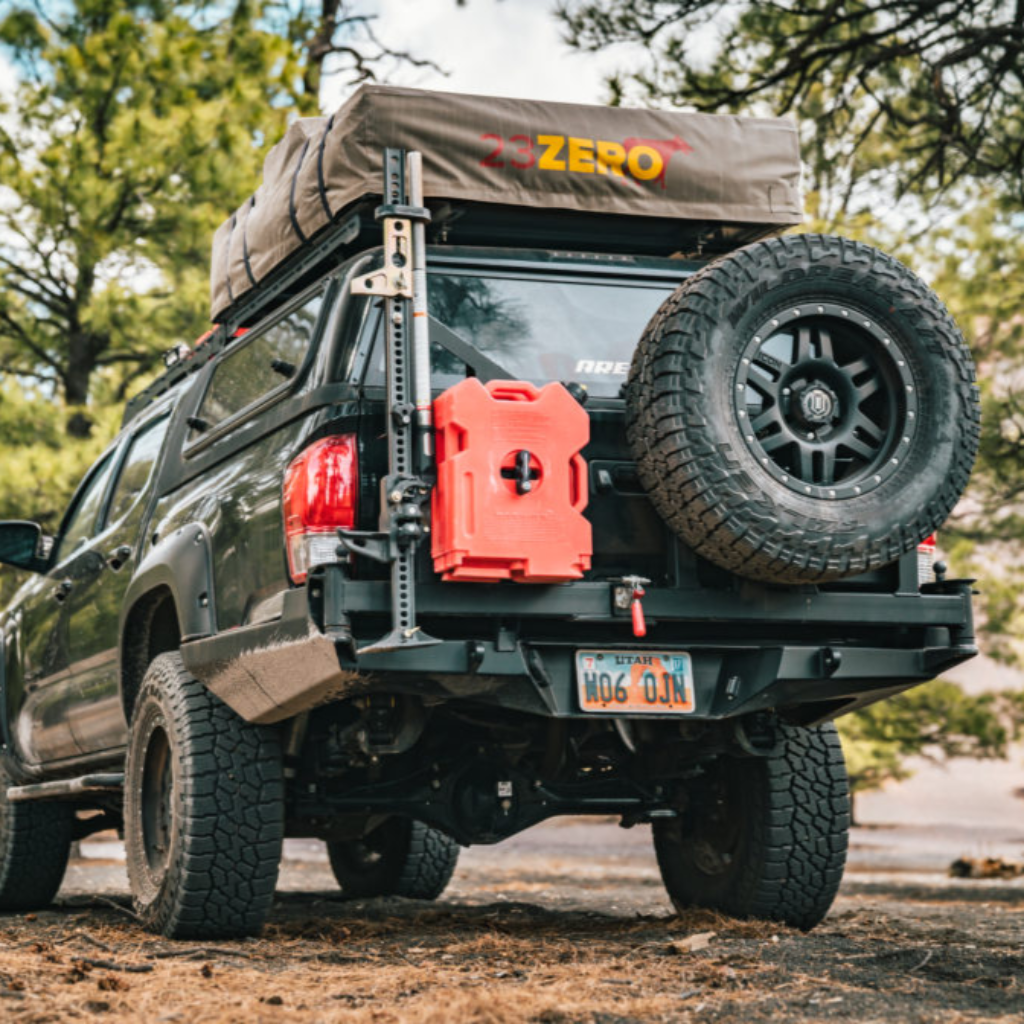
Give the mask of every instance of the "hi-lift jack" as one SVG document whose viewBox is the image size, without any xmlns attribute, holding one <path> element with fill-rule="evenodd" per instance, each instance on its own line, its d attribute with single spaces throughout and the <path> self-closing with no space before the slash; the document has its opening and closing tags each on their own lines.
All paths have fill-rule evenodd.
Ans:
<svg viewBox="0 0 1024 1024">
<path fill-rule="evenodd" d="M 360 555 L 391 566 L 392 629 L 383 638 L 355 652 L 361 654 L 431 646 L 442 642 L 426 634 L 416 623 L 415 564 L 418 547 L 429 531 L 425 523 L 424 506 L 429 500 L 434 472 L 427 297 L 425 226 L 431 214 L 423 205 L 422 159 L 419 153 L 389 148 L 384 151 L 384 201 L 374 214 L 384 227 L 384 267 L 352 282 L 352 293 L 381 297 L 384 303 L 386 343 L 388 474 L 382 481 L 379 532 L 339 530 L 339 554 Z"/>
</svg>

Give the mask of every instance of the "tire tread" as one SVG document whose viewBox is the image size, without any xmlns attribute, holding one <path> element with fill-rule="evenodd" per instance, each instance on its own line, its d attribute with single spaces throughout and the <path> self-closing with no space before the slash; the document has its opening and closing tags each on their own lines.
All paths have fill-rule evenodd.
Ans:
<svg viewBox="0 0 1024 1024">
<path fill-rule="evenodd" d="M 459 856 L 459 845 L 445 834 L 420 822 L 414 822 L 410 835 L 409 849 L 394 889 L 394 894 L 413 899 L 433 900 L 440 897 L 453 876 Z"/>
<path fill-rule="evenodd" d="M 444 892 L 456 869 L 460 849 L 457 843 L 444 833 L 421 822 L 409 819 L 391 819 L 379 827 L 389 830 L 388 845 L 381 862 L 369 870 L 353 870 L 349 863 L 349 851 L 354 841 L 329 841 L 327 845 L 331 867 L 344 895 L 354 898 L 370 898 L 382 896 L 399 896 L 412 899 L 435 900 Z"/>
<path fill-rule="evenodd" d="M 0 866 L 0 911 L 12 912 L 36 910 L 50 905 L 59 890 L 68 865 L 74 822 L 74 807 L 68 804 L 48 801 L 9 803 L 6 798 L 6 790 L 11 783 L 7 772 L 0 768 Z"/>
<path fill-rule="evenodd" d="M 680 870 L 678 838 L 673 826 L 659 823 L 654 828 L 655 852 L 666 888 L 680 912 L 692 906 L 708 907 L 734 916 L 774 920 L 808 931 L 823 919 L 835 898 L 844 873 L 851 819 L 848 780 L 839 737 L 832 723 L 816 727 L 780 726 L 782 749 L 776 756 L 746 762 L 754 775 L 750 780 L 751 811 L 746 822 L 748 846 L 728 893 L 711 897 Z"/>
<path fill-rule="evenodd" d="M 178 731 L 180 787 L 176 810 L 180 823 L 180 839 L 161 894 L 153 903 L 135 903 L 146 925 L 171 938 L 230 938 L 258 933 L 272 904 L 280 863 L 284 831 L 282 766 L 278 738 L 271 728 L 248 724 L 186 672 L 179 654 L 161 654 L 149 668 L 136 704 L 136 717 L 149 701 L 157 700 L 166 711 L 168 727 Z M 138 794 L 128 784 L 140 769 L 133 762 L 137 752 L 130 746 L 126 773 L 129 877 L 140 870 L 141 837 L 130 828 L 137 815 Z"/>
</svg>

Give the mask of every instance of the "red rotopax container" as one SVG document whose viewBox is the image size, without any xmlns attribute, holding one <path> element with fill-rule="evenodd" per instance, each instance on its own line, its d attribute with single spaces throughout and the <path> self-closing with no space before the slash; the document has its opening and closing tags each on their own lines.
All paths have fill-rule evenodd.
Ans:
<svg viewBox="0 0 1024 1024">
<path fill-rule="evenodd" d="M 432 496 L 432 552 L 435 570 L 449 581 L 556 583 L 580 578 L 591 565 L 592 527 L 582 514 L 588 499 L 587 464 L 579 452 L 589 441 L 589 415 L 561 384 L 553 383 L 540 388 L 519 381 L 492 381 L 486 385 L 471 377 L 444 392 L 434 402 L 438 480 Z"/>
</svg>

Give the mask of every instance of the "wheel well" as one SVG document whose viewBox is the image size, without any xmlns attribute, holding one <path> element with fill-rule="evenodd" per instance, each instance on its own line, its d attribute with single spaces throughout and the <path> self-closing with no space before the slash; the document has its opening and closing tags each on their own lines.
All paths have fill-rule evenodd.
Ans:
<svg viewBox="0 0 1024 1024">
<path fill-rule="evenodd" d="M 176 606 L 172 592 L 167 586 L 161 586 L 148 593 L 133 606 L 125 622 L 122 645 L 121 696 L 126 721 L 130 722 L 136 698 L 148 666 L 158 654 L 178 650 L 181 635 Z"/>
</svg>

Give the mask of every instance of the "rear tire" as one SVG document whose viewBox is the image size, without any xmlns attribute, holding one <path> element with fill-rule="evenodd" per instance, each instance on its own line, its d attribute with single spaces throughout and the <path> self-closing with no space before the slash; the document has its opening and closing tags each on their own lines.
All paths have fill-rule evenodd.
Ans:
<svg viewBox="0 0 1024 1024">
<path fill-rule="evenodd" d="M 171 938 L 230 938 L 259 932 L 272 903 L 281 858 L 284 825 L 281 751 L 276 733 L 270 728 L 248 724 L 187 673 L 177 652 L 156 657 L 146 673 L 132 718 L 125 782 L 125 838 L 128 874 L 136 911 L 146 928 Z"/>
<path fill-rule="evenodd" d="M 38 910 L 51 904 L 60 887 L 68 864 L 74 820 L 74 809 L 72 805 L 48 801 L 17 803 L 8 802 L 6 792 L 11 783 L 7 772 L 0 768 L 0 911 L 11 912 Z"/>
<path fill-rule="evenodd" d="M 847 775 L 839 738 L 832 723 L 812 728 L 780 726 L 778 751 L 766 758 L 718 758 L 692 793 L 692 801 L 682 819 L 654 823 L 653 836 L 659 868 L 668 893 L 679 912 L 696 907 L 712 909 L 736 917 L 774 920 L 808 931 L 828 913 L 843 876 L 850 823 L 850 804 Z"/>
<path fill-rule="evenodd" d="M 405 818 L 393 817 L 362 839 L 353 841 L 332 841 L 327 844 L 331 867 L 345 897 L 356 899 L 395 895 L 413 899 L 434 900 L 441 895 L 452 877 L 458 860 L 459 845 L 447 835 L 420 822 Z"/>
</svg>

